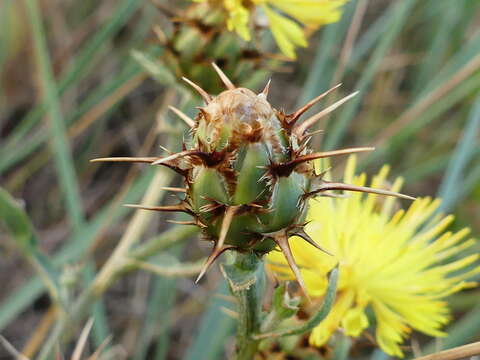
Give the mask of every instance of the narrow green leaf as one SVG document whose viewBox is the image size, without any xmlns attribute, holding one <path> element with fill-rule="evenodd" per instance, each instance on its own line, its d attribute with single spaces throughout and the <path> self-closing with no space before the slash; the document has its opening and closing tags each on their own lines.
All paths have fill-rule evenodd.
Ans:
<svg viewBox="0 0 480 360">
<path fill-rule="evenodd" d="M 232 306 L 225 299 L 221 298 L 220 295 L 226 296 L 229 295 L 228 286 L 226 281 L 222 281 L 213 293 L 219 296 L 214 295 L 211 299 L 206 310 L 203 315 L 195 338 L 192 344 L 188 349 L 184 359 L 187 360 L 210 360 L 223 359 L 223 354 L 227 338 L 233 334 L 235 320 L 225 314 L 221 310 L 222 307 L 227 307 Z"/>
<path fill-rule="evenodd" d="M 66 125 L 61 110 L 58 88 L 53 73 L 51 61 L 46 41 L 46 34 L 42 22 L 41 14 L 36 0 L 25 0 L 27 15 L 30 21 L 34 42 L 35 54 L 38 66 L 41 84 L 43 88 L 44 102 L 48 108 L 47 113 L 49 121 L 49 138 L 53 148 L 52 150 L 57 172 L 61 187 L 62 193 L 66 203 L 67 213 L 75 234 L 80 233 L 84 225 L 84 220 L 79 188 L 72 154 L 66 133 Z M 99 301 L 95 307 L 97 317 L 95 323 L 95 334 L 101 336 L 108 336 L 100 333 L 107 331 L 106 318 L 102 305 Z M 87 267 L 86 274 L 87 278 L 92 278 L 93 274 L 89 273 Z M 98 345 L 104 340 L 97 337 Z"/>
<path fill-rule="evenodd" d="M 414 79 L 414 83 L 415 90 L 412 92 L 417 93 L 424 88 L 425 84 L 429 83 L 431 78 L 433 78 L 439 70 L 447 52 L 454 43 L 450 40 L 459 19 L 462 20 L 460 16 L 461 12 L 457 2 L 447 2 L 443 5 L 442 18 L 442 23 L 437 21 L 438 17 L 430 17 L 429 32 L 424 33 L 426 38 L 424 41 L 429 42 L 426 46 L 426 54 L 421 63 Z M 427 10 L 434 12 L 438 7 L 438 0 L 428 1 Z"/>
<path fill-rule="evenodd" d="M 388 51 L 399 34 L 405 22 L 408 18 L 408 15 L 416 2 L 416 0 L 406 0 L 399 2 L 394 2 L 391 6 L 395 6 L 395 11 L 392 11 L 387 30 L 381 37 L 367 64 L 363 70 L 360 78 L 355 86 L 354 89 L 361 93 L 345 105 L 338 118 L 336 118 L 326 135 L 327 135 L 325 145 L 326 149 L 332 149 L 340 142 L 361 103 L 361 101 L 372 81 L 378 68 Z"/>
<path fill-rule="evenodd" d="M 62 265 L 70 261 L 74 261 L 82 257 L 104 227 L 106 223 L 117 222 L 131 210 L 125 207 L 119 206 L 118 201 L 114 201 L 103 208 L 99 210 L 95 218 L 84 226 L 78 234 L 74 234 L 72 238 L 53 258 L 53 262 L 55 266 Z M 40 295 L 44 289 L 41 282 L 38 278 L 33 278 L 9 295 L 0 305 L 0 330 L 4 328 Z M 150 169 L 135 182 L 121 202 L 135 202 L 141 197 L 152 178 L 154 169 Z"/>
<path fill-rule="evenodd" d="M 412 122 L 399 131 L 386 145 L 379 148 L 360 163 L 362 167 L 385 155 L 387 153 L 391 154 L 397 152 L 400 148 L 404 148 L 406 143 L 411 140 L 411 136 L 420 129 L 435 120 L 440 118 L 441 115 L 465 98 L 479 89 L 480 85 L 480 73 L 470 77 L 462 83 L 462 84 L 451 91 L 439 101 L 433 104 L 425 111 Z"/>
<path fill-rule="evenodd" d="M 144 1 L 132 0 L 125 0 L 120 3 L 106 23 L 97 30 L 83 48 L 79 51 L 77 56 L 73 58 L 73 62 L 60 77 L 58 89 L 60 95 L 80 80 L 89 74 L 89 70 L 94 69 L 99 59 L 97 53 L 106 49 L 104 44 L 117 33 L 133 14 L 141 5 Z M 12 147 L 20 143 L 32 128 L 39 123 L 41 119 L 48 107 L 44 104 L 40 104 L 30 111 L 20 122 L 16 127 L 12 135 L 5 143 L 5 148 L 11 151 Z M 0 151 L 0 160 L 8 153 Z M 105 52 L 105 56 L 111 56 L 111 52 Z M 3 166 L 0 166 L 0 171 L 4 171 Z"/>
<path fill-rule="evenodd" d="M 359 38 L 352 50 L 352 53 L 348 62 L 347 63 L 347 67 L 352 67 L 356 65 L 367 56 L 372 52 L 372 49 L 378 41 L 379 38 L 386 32 L 389 25 L 389 22 L 392 17 L 396 9 L 394 6 L 391 6 L 381 14 L 359 37 Z"/>
<path fill-rule="evenodd" d="M 255 338 L 260 339 L 274 337 L 279 337 L 297 335 L 303 334 L 312 330 L 326 318 L 330 311 L 335 301 L 339 271 L 338 268 L 334 268 L 330 273 L 328 286 L 325 295 L 323 303 L 319 310 L 311 318 L 301 325 L 277 330 L 270 332 L 256 335 Z"/>
<path fill-rule="evenodd" d="M 58 96 L 58 92 L 53 74 L 50 56 L 47 48 L 44 29 L 37 0 L 25 0 L 27 15 L 29 19 L 34 40 L 36 58 L 38 65 L 39 73 L 45 99 L 44 100 L 48 107 L 48 114 L 50 130 L 50 139 L 53 145 L 54 158 L 62 189 L 63 195 L 66 201 L 67 211 L 69 214 L 70 221 L 75 231 L 79 231 L 83 221 L 83 216 L 81 207 L 81 203 L 75 171 L 69 145 L 67 140 L 64 120 L 60 108 L 60 104 Z"/>
<path fill-rule="evenodd" d="M 478 149 L 478 136 L 480 129 L 480 95 L 476 100 L 471 111 L 461 139 L 459 141 L 450 161 L 443 180 L 439 190 L 438 195 L 442 199 L 442 203 L 439 209 L 442 212 L 449 212 L 457 202 L 463 187 L 463 183 L 466 178 L 467 167 L 473 157 L 475 150 Z"/>
<path fill-rule="evenodd" d="M 88 111 L 103 100 L 108 97 L 128 81 L 138 74 L 140 70 L 137 64 L 132 61 L 126 64 L 124 70 L 119 72 L 113 79 L 98 87 L 80 104 L 70 113 L 65 116 L 65 120 L 66 124 L 72 124 Z M 6 171 L 20 161 L 26 158 L 42 145 L 48 138 L 48 130 L 42 127 L 28 138 L 28 142 L 13 144 L 7 143 L 4 149 L 10 149 L 8 151 L 0 149 L 0 172 Z M 19 131 L 15 128 L 15 132 Z"/>
<path fill-rule="evenodd" d="M 92 316 L 94 320 L 92 332 L 94 343 L 97 348 L 101 346 L 111 333 L 109 327 L 105 308 L 104 303 L 102 299 L 98 299 L 93 305 L 92 310 Z M 95 277 L 96 273 L 95 265 L 93 261 L 89 261 L 85 266 L 83 272 L 84 282 L 84 286 L 86 289 Z"/>
<path fill-rule="evenodd" d="M 27 215 L 11 196 L 2 188 L 0 188 L 0 220 L 7 228 L 11 234 L 15 244 L 21 253 L 30 263 L 40 277 L 53 299 L 63 307 L 65 306 L 62 296 L 62 292 L 58 281 L 59 275 L 48 257 L 41 252 L 38 247 L 38 241 L 31 223 Z"/>
<path fill-rule="evenodd" d="M 156 58 L 147 53 L 136 50 L 132 50 L 131 55 L 140 65 L 143 69 L 155 79 L 163 85 L 168 86 L 174 86 L 180 88 L 176 78 L 165 65 Z"/>
<path fill-rule="evenodd" d="M 275 289 L 272 301 L 272 310 L 275 311 L 280 321 L 287 318 L 294 316 L 297 312 L 299 308 L 298 306 L 300 302 L 300 298 L 296 297 L 291 299 L 285 284 L 281 284 L 277 289 Z"/>
<path fill-rule="evenodd" d="M 435 75 L 426 85 L 425 83 L 421 92 L 414 103 L 419 101 L 444 83 L 480 53 L 480 31 L 479 31 L 461 46 L 461 47 Z"/>
<path fill-rule="evenodd" d="M 324 30 L 316 52 L 315 57 L 310 67 L 306 81 L 303 87 L 302 92 L 297 102 L 297 106 L 302 106 L 309 101 L 328 89 L 335 71 L 337 60 L 336 55 L 339 51 L 339 47 L 347 31 L 358 0 L 354 0 L 345 5 L 345 11 L 340 21 L 326 26 Z"/>
</svg>

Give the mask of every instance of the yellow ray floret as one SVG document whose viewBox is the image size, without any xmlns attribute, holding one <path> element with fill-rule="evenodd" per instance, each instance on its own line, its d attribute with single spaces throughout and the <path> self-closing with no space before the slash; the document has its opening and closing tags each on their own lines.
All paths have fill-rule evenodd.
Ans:
<svg viewBox="0 0 480 360">
<path fill-rule="evenodd" d="M 281 51 L 288 57 L 292 59 L 296 57 L 295 50 L 296 47 L 307 47 L 307 41 L 305 35 L 304 27 L 315 29 L 320 26 L 338 21 L 342 12 L 341 7 L 349 0 L 230 0 L 193 0 L 197 2 L 205 2 L 209 1 L 213 4 L 221 4 L 226 11 L 227 15 L 227 26 L 228 30 L 237 32 L 243 39 L 249 41 L 251 37 L 249 27 L 256 14 L 263 12 L 268 20 L 269 26 L 276 41 Z"/>
<path fill-rule="evenodd" d="M 318 198 L 310 200 L 306 231 L 318 244 L 333 254 L 333 258 L 323 253 L 312 251 L 308 244 L 292 236 L 290 242 L 293 254 L 300 268 L 308 291 L 312 297 L 322 297 L 326 290 L 326 275 L 338 262 L 340 269 L 340 276 L 337 301 L 327 319 L 314 329 L 310 336 L 310 343 L 316 347 L 326 343 L 334 331 L 341 327 L 348 336 L 359 336 L 370 324 L 365 312 L 366 307 L 371 308 L 376 319 L 376 338 L 379 346 L 387 353 L 393 356 L 403 356 L 400 345 L 413 329 L 432 336 L 445 336 L 442 328 L 450 319 L 448 304 L 444 300 L 446 296 L 477 284 L 466 281 L 471 276 L 480 273 L 479 254 L 465 255 L 464 251 L 476 243 L 474 239 L 465 240 L 470 230 L 464 229 L 455 233 L 444 232 L 454 217 L 434 216 L 441 201 L 428 198 L 417 199 L 406 211 L 397 208 L 393 198 L 384 199 L 374 194 L 355 193 L 346 198 Z M 268 256 L 268 268 L 281 279 L 294 279 L 282 254 L 278 252 L 271 252 Z M 344 178 L 345 182 L 365 186 L 366 176 L 362 174 L 355 177 L 355 157 L 351 156 L 347 164 Z M 371 183 L 371 187 L 384 188 L 389 167 L 384 166 Z M 402 182 L 397 179 L 391 187 L 398 192 Z"/>
</svg>

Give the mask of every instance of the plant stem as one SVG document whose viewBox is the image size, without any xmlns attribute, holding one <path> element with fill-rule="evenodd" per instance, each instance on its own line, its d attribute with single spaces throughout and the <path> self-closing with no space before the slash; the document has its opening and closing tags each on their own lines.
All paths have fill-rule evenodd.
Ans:
<svg viewBox="0 0 480 360">
<path fill-rule="evenodd" d="M 237 360 L 244 360 L 253 359 L 256 352 L 257 352 L 259 341 L 252 338 L 251 336 L 257 332 L 259 328 L 258 309 L 256 295 L 256 288 L 253 284 L 251 287 L 240 294 L 237 294 L 236 297 L 239 302 L 239 320 L 237 332 Z"/>
<path fill-rule="evenodd" d="M 261 304 L 261 298 L 258 284 L 259 282 L 259 273 L 262 269 L 263 263 L 259 257 L 253 253 L 244 254 L 236 253 L 233 265 L 222 265 L 222 271 L 230 286 L 230 290 L 237 300 L 239 317 L 237 331 L 236 360 L 253 360 L 257 351 L 260 340 L 254 339 L 253 335 L 259 332 L 260 326 Z"/>
<path fill-rule="evenodd" d="M 140 238 L 147 226 L 150 222 L 153 212 L 143 211 L 136 211 L 125 232 L 112 254 L 99 272 L 93 283 L 95 293 L 99 295 L 105 291 L 115 279 L 118 274 L 125 264 L 127 255 L 131 248 Z M 161 199 L 164 194 L 162 187 L 167 185 L 174 176 L 161 167 L 156 173 L 143 198 L 142 203 L 146 205 L 156 203 Z"/>
</svg>

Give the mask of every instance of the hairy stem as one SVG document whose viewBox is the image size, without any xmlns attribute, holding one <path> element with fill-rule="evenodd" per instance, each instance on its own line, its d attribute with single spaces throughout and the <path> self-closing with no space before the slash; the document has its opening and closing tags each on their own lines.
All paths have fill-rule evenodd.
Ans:
<svg viewBox="0 0 480 360">
<path fill-rule="evenodd" d="M 257 352 L 260 341 L 252 336 L 260 331 L 261 299 L 259 288 L 259 273 L 262 269 L 263 261 L 254 253 L 243 254 L 237 253 L 233 265 L 226 265 L 222 266 L 222 271 L 229 284 L 232 294 L 236 297 L 238 304 L 238 311 L 239 315 L 237 331 L 236 360 L 252 360 Z"/>
</svg>

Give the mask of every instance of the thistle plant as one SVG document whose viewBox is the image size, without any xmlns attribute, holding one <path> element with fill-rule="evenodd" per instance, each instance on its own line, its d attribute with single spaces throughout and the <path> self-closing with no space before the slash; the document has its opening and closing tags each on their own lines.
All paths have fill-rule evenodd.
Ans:
<svg viewBox="0 0 480 360">
<path fill-rule="evenodd" d="M 307 47 L 307 35 L 321 26 L 338 21 L 342 12 L 342 6 L 347 0 L 304 1 L 296 2 L 282 0 L 228 1 L 200 1 L 191 2 L 186 6 L 173 9 L 157 4 L 162 12 L 169 18 L 172 26 L 170 30 L 155 25 L 154 31 L 158 38 L 163 50 L 161 61 L 162 74 L 168 69 L 169 81 L 173 83 L 175 78 L 186 77 L 201 85 L 207 92 L 219 92 L 218 82 L 213 70 L 204 65 L 212 61 L 217 62 L 235 83 L 253 85 L 267 77 L 267 69 L 271 71 L 279 67 L 283 60 L 296 59 L 296 47 Z M 270 48 L 261 43 L 260 31 L 264 26 L 270 29 L 277 44 L 284 56 L 270 53 Z M 148 71 L 152 63 L 146 64 L 138 59 Z M 144 53 L 141 57 L 148 57 Z M 240 41 L 239 37 L 246 41 Z"/>
<path fill-rule="evenodd" d="M 479 173 L 477 137 L 480 115 L 480 38 L 477 29 L 480 2 L 461 0 L 439 4 L 436 0 L 375 1 L 301 0 L 68 1 L 6 0 L 0 3 L 0 96 L 0 154 L 0 216 L 3 287 L 0 308 L 0 357 L 23 358 L 51 360 L 57 352 L 78 360 L 83 349 L 94 358 L 118 358 L 107 350 L 100 354 L 110 333 L 128 358 L 227 358 L 232 354 L 230 326 L 237 323 L 236 353 L 237 359 L 376 359 L 406 355 L 421 360 L 466 358 L 480 354 L 480 342 L 423 357 L 433 351 L 455 347 L 473 340 L 480 331 L 478 296 L 478 245 L 462 227 L 476 217 Z M 353 157 L 348 162 L 345 177 L 334 177 L 320 158 L 371 150 L 365 147 L 332 151 L 342 138 L 352 141 L 373 135 L 380 152 L 361 163 L 378 164 L 380 156 L 402 168 L 410 188 L 444 199 L 420 198 L 403 210 L 401 201 L 378 194 L 397 195 L 401 182 L 388 183 L 386 167 L 369 183 L 364 175 L 355 176 Z M 290 114 L 277 109 L 287 108 L 267 87 L 258 93 L 272 72 L 288 72 L 294 66 L 296 73 L 273 84 L 285 94 L 298 94 L 306 102 L 344 78 L 357 90 L 371 89 L 371 97 L 358 96 L 332 117 L 328 114 L 355 94 L 343 99 L 330 91 Z M 141 161 L 153 166 L 86 165 L 86 158 L 123 155 L 143 157 L 114 160 Z M 200 287 L 190 282 L 213 268 L 216 260 L 226 283 L 216 284 L 216 273 Z M 188 134 L 183 123 L 172 124 L 166 111 L 173 102 L 190 116 L 171 108 L 189 127 Z M 317 122 L 328 125 L 324 149 L 317 148 Z M 305 111 L 323 97 L 326 109 L 308 119 Z M 157 224 L 155 211 L 167 212 L 177 224 Z M 197 112 L 198 98 L 192 99 L 191 82 L 206 102 Z M 447 232 L 453 217 L 438 215 L 439 210 L 457 212 L 452 232 Z M 153 151 L 159 137 L 165 147 L 181 153 Z M 341 22 L 313 36 L 319 28 L 343 17 Z M 124 55 L 129 48 L 142 68 Z M 228 285 L 233 296 L 220 298 Z M 158 19 L 151 2 L 164 12 Z M 146 81 L 149 72 L 161 85 Z M 151 24 L 154 32 L 160 42 L 152 43 Z M 432 344 L 430 337 L 448 335 Z M 288 61 L 309 53 L 296 64 Z M 126 210 L 121 203 L 139 203 Z M 347 131 L 354 117 L 358 126 Z M 80 337 L 81 325 L 91 318 Z M 209 66 L 214 61 L 222 70 Z"/>
<path fill-rule="evenodd" d="M 311 32 L 323 25 L 338 21 L 342 12 L 341 8 L 348 0 L 309 0 L 305 1 L 291 0 L 195 0 L 193 1 L 210 3 L 212 7 L 221 8 L 227 17 L 226 23 L 229 30 L 234 31 L 242 38 L 247 41 L 251 40 L 251 34 L 254 28 L 265 22 L 261 15 L 265 16 L 273 36 L 279 48 L 286 57 L 292 59 L 296 58 L 296 47 L 307 47 L 307 40 L 306 31 Z"/>
<path fill-rule="evenodd" d="M 163 50 L 160 60 L 162 71 L 168 70 L 173 84 L 177 78 L 186 77 L 197 83 L 201 84 L 206 91 L 216 93 L 222 90 L 213 68 L 205 65 L 213 61 L 219 64 L 235 83 L 244 84 L 251 84 L 263 81 L 267 76 L 268 69 L 272 70 L 278 66 L 279 62 L 272 59 L 268 53 L 257 48 L 250 42 L 239 41 L 238 35 L 225 30 L 226 13 L 219 7 L 209 3 L 194 3 L 188 2 L 186 7 L 173 9 L 168 7 L 160 7 L 160 11 L 168 17 L 171 26 L 165 28 L 157 25 L 153 28 Z"/>
<path fill-rule="evenodd" d="M 287 114 L 274 108 L 267 100 L 270 83 L 258 94 L 244 88 L 237 88 L 217 66 L 213 65 L 227 90 L 214 97 L 190 80 L 184 78 L 201 96 L 205 104 L 193 120 L 176 108 L 171 108 L 191 129 L 191 139 L 183 143 L 183 150 L 163 157 L 121 158 L 101 158 L 93 161 L 112 161 L 141 162 L 168 167 L 183 177 L 185 187 L 169 189 L 185 195 L 176 205 L 161 206 L 127 205 L 138 209 L 166 212 L 182 212 L 191 216 L 191 220 L 180 223 L 197 226 L 202 229 L 203 238 L 214 245 L 198 277 L 197 282 L 213 262 L 227 249 L 238 254 L 233 265 L 223 267 L 223 271 L 235 296 L 239 297 L 241 324 L 239 328 L 238 353 L 240 359 L 247 359 L 255 353 L 258 342 L 252 336 L 261 329 L 260 322 L 259 299 L 254 286 L 263 255 L 268 253 L 278 246 L 283 253 L 300 286 L 306 292 L 306 288 L 300 271 L 290 250 L 289 237 L 296 235 L 320 251 L 324 251 L 304 230 L 307 199 L 319 196 L 332 196 L 330 190 L 343 190 L 395 196 L 407 199 L 414 198 L 391 191 L 337 182 L 328 181 L 316 172 L 312 162 L 317 159 L 374 150 L 370 147 L 361 147 L 322 152 L 314 152 L 308 148 L 309 141 L 316 133 L 308 131 L 316 122 L 356 94 L 348 96 L 302 122 L 299 118 L 316 103 L 337 87 L 322 94 L 291 114 Z"/>
</svg>

